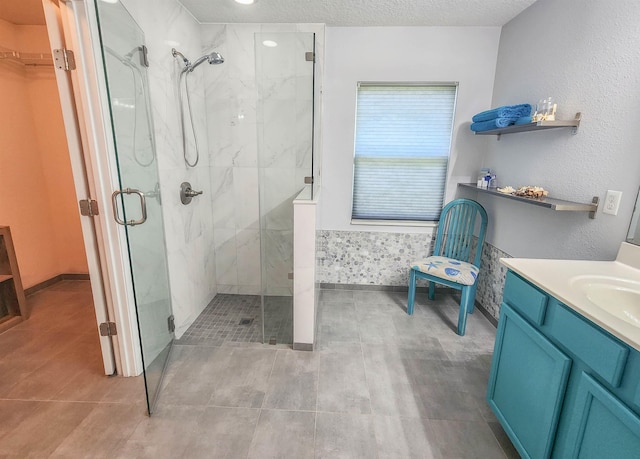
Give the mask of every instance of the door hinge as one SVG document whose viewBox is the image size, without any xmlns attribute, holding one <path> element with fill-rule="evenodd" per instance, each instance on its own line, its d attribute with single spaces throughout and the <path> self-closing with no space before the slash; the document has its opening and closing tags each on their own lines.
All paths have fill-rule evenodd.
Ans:
<svg viewBox="0 0 640 459">
<path fill-rule="evenodd" d="M 149 66 L 148 53 L 148 49 L 146 45 L 142 45 L 139 47 L 140 53 L 140 61 L 141 65 L 148 68 Z"/>
<path fill-rule="evenodd" d="M 117 335 L 117 331 L 116 324 L 113 322 L 104 322 L 99 325 L 99 329 L 101 337 L 102 336 L 112 336 Z"/>
<path fill-rule="evenodd" d="M 313 52 L 305 52 L 305 59 L 306 61 L 315 62 L 315 53 Z"/>
<path fill-rule="evenodd" d="M 175 332 L 175 322 L 174 315 L 170 315 L 168 318 L 168 329 L 171 333 Z"/>
<path fill-rule="evenodd" d="M 55 67 L 66 71 L 75 70 L 76 66 L 75 59 L 73 51 L 63 48 L 61 49 L 54 49 L 53 54 Z"/>
<path fill-rule="evenodd" d="M 87 216 L 92 217 L 99 214 L 98 208 L 97 201 L 89 199 L 84 199 L 79 201 L 80 212 L 82 216 Z"/>
</svg>

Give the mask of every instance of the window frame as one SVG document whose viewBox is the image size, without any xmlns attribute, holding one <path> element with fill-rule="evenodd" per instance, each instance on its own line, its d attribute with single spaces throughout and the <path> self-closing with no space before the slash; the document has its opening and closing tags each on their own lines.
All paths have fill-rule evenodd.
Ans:
<svg viewBox="0 0 640 459">
<path fill-rule="evenodd" d="M 374 218 L 370 219 L 354 217 L 355 178 L 356 170 L 356 144 L 358 124 L 358 108 L 360 86 L 374 86 L 407 87 L 414 86 L 418 87 L 439 86 L 448 86 L 454 88 L 454 94 L 449 143 L 447 151 L 447 163 L 444 176 L 443 197 L 443 201 L 440 207 L 444 207 L 450 185 L 450 169 L 453 152 L 454 135 L 456 124 L 456 113 L 460 86 L 458 81 L 430 81 L 426 82 L 412 81 L 386 81 L 382 82 L 376 81 L 359 81 L 356 83 L 355 112 L 354 123 L 351 191 L 350 222 L 351 225 L 389 226 L 404 227 L 436 227 L 439 222 L 439 218 L 434 220 L 398 219 L 392 219 Z"/>
</svg>

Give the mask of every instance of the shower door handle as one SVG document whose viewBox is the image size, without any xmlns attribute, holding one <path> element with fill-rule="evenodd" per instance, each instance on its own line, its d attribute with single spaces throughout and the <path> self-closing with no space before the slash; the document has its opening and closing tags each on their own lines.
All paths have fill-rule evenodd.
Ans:
<svg viewBox="0 0 640 459">
<path fill-rule="evenodd" d="M 146 201 L 145 194 L 139 190 L 130 188 L 126 188 L 122 190 L 117 190 L 113 192 L 112 197 L 112 203 L 114 219 L 118 224 L 123 225 L 135 226 L 144 223 L 147 219 Z M 136 194 L 140 197 L 141 211 L 141 218 L 137 220 L 133 220 L 125 221 L 120 218 L 118 213 L 117 198 L 119 194 Z M 123 205 L 124 207 L 124 200 Z"/>
</svg>

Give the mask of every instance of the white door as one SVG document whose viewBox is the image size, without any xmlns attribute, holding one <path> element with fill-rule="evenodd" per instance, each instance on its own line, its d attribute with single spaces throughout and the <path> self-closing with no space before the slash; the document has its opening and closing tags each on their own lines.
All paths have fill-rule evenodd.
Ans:
<svg viewBox="0 0 640 459">
<path fill-rule="evenodd" d="M 89 199 L 95 195 L 92 191 L 93 186 L 88 177 L 88 163 L 85 159 L 80 125 L 73 92 L 71 77 L 67 71 L 56 68 L 55 71 L 73 174 L 77 196 L 83 199 Z M 95 312 L 97 320 L 96 333 L 99 333 L 98 329 L 99 323 L 110 322 L 109 318 L 114 316 L 109 310 L 110 301 L 108 300 L 109 290 L 105 286 L 99 253 L 99 242 L 96 236 L 96 226 L 92 217 L 82 216 L 81 224 L 91 283 Z M 60 20 L 60 11 L 58 5 L 52 0 L 42 0 L 44 9 L 50 43 L 52 50 L 66 48 L 63 30 Z M 113 338 L 109 336 L 100 336 L 100 341 L 103 359 L 105 374 L 110 375 L 117 372 Z M 103 209 L 104 214 L 108 213 Z"/>
</svg>

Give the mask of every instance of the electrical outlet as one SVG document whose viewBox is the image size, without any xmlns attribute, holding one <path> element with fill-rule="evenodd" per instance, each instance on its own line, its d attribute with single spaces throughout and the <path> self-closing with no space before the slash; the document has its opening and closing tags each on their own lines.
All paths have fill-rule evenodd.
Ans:
<svg viewBox="0 0 640 459">
<path fill-rule="evenodd" d="M 616 191 L 608 190 L 604 202 L 603 213 L 608 214 L 617 215 L 621 199 L 622 193 L 621 191 Z"/>
</svg>

